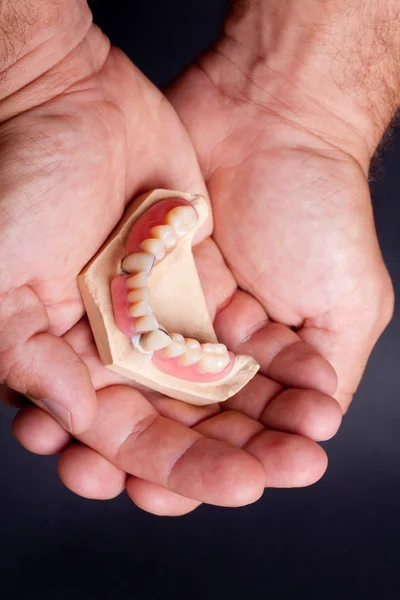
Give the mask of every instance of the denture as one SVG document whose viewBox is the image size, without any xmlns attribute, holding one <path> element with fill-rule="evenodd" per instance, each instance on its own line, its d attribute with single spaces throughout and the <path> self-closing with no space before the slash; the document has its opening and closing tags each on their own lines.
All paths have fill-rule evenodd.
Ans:
<svg viewBox="0 0 400 600">
<path fill-rule="evenodd" d="M 242 389 L 260 368 L 251 356 L 235 355 L 217 340 L 208 311 L 192 253 L 192 241 L 198 230 L 207 219 L 210 211 L 207 200 L 202 196 L 167 190 L 156 190 L 140 197 L 130 205 L 120 223 L 105 244 L 78 277 L 79 286 L 101 360 L 106 367 L 141 384 L 166 395 L 191 404 L 202 405 L 224 401 Z"/>
</svg>

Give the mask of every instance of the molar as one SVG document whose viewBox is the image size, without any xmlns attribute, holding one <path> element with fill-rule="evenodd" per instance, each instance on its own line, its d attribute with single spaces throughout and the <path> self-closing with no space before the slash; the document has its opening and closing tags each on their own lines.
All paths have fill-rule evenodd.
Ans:
<svg viewBox="0 0 400 600">
<path fill-rule="evenodd" d="M 190 206 L 177 206 L 167 213 L 165 220 L 166 223 L 172 226 L 175 232 L 178 237 L 182 237 L 186 235 L 190 230 L 194 228 L 197 222 L 197 217 L 196 212 L 194 208 Z"/>
<path fill-rule="evenodd" d="M 124 259 L 122 263 L 122 269 L 127 273 L 138 273 L 143 272 L 149 274 L 153 267 L 155 261 L 155 257 L 154 253 L 142 252 L 138 252 L 131 254 Z"/>
<path fill-rule="evenodd" d="M 189 366 L 196 363 L 200 361 L 202 357 L 202 350 L 199 342 L 195 339 L 187 338 L 185 341 L 186 348 L 185 353 L 180 356 L 178 360 L 184 366 Z"/>
<path fill-rule="evenodd" d="M 228 365 L 230 360 L 228 352 L 226 346 L 222 344 L 217 344 L 207 343 L 202 345 L 202 357 L 199 362 L 199 366 L 202 371 L 209 373 L 217 373 L 221 371 Z"/>
</svg>

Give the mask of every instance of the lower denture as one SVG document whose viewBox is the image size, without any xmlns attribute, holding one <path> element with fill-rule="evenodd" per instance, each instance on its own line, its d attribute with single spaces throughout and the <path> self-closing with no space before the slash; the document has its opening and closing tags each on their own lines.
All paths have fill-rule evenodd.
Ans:
<svg viewBox="0 0 400 600">
<path fill-rule="evenodd" d="M 217 373 L 211 373 L 202 371 L 198 363 L 188 366 L 183 366 L 179 360 L 179 357 L 173 358 L 165 357 L 163 350 L 155 352 L 152 358 L 153 363 L 158 369 L 164 373 L 183 380 L 199 383 L 210 383 L 219 381 L 228 375 L 232 370 L 235 363 L 235 356 L 232 352 L 228 352 L 229 358 L 229 363 L 223 370 Z"/>
</svg>

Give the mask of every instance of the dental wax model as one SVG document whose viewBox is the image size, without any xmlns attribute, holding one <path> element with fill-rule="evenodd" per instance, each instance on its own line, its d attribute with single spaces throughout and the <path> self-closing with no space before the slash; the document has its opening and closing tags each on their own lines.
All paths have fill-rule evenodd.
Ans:
<svg viewBox="0 0 400 600">
<path fill-rule="evenodd" d="M 224 401 L 239 391 L 258 372 L 259 366 L 252 357 L 230 353 L 223 344 L 219 344 L 213 329 L 192 254 L 192 241 L 195 234 L 208 217 L 209 207 L 204 197 L 166 190 L 156 190 L 139 198 L 129 207 L 120 223 L 102 248 L 77 278 L 100 357 L 106 367 L 154 390 L 191 404 L 202 405 Z"/>
</svg>

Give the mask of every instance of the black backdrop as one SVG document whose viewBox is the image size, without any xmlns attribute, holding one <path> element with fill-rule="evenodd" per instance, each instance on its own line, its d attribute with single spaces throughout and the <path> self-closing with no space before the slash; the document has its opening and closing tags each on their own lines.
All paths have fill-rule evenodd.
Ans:
<svg viewBox="0 0 400 600">
<path fill-rule="evenodd" d="M 400 496 L 400 371 L 399 367 L 400 329 L 398 313 L 375 349 L 359 391 L 338 436 L 326 445 L 330 460 L 329 472 L 319 484 L 303 490 L 267 490 L 259 504 L 241 509 L 202 508 L 180 519 L 160 519 L 137 510 L 125 495 L 106 503 L 83 500 L 66 490 L 56 478 L 56 459 L 32 456 L 20 448 L 9 433 L 13 410 L 0 406 L 0 598 L 103 600 L 126 598 L 149 600 L 162 598 L 216 600 L 268 597 L 287 600 L 299 596 L 308 600 L 399 600 Z M 116 45 L 120 45 L 158 86 L 166 83 L 216 36 L 225 8 L 224 0 L 160 0 L 149 2 L 142 0 L 93 0 L 95 18 Z M 400 189 L 400 134 L 387 143 L 372 188 L 380 244 L 398 291 L 400 284 L 400 210 L 397 197 Z"/>
</svg>

